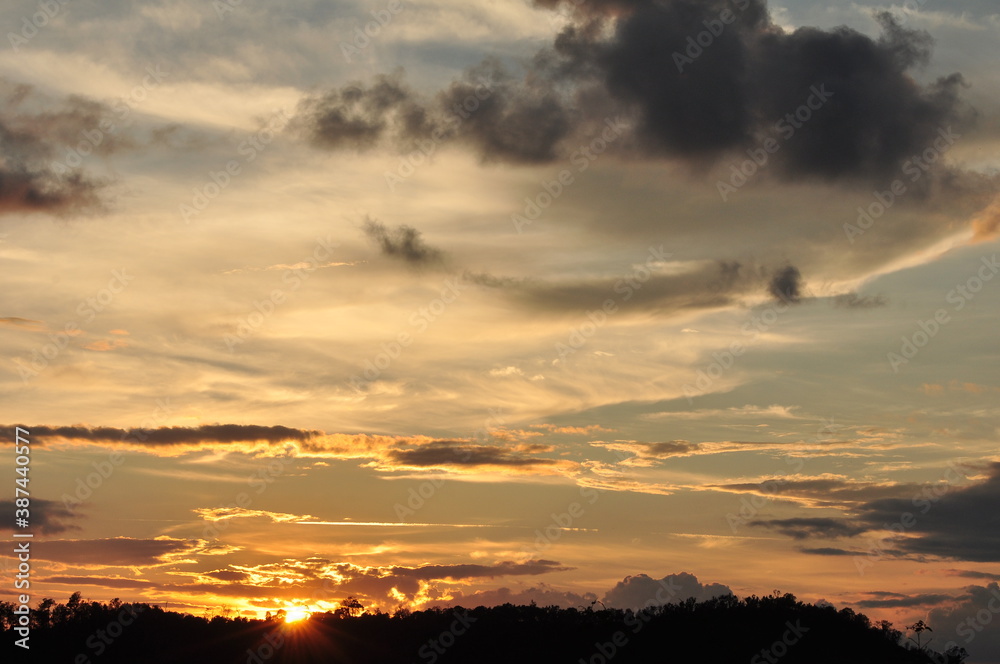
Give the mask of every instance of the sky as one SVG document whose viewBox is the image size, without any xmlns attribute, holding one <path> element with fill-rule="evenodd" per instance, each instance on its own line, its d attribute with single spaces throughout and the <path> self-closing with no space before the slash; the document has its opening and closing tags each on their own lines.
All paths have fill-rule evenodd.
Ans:
<svg viewBox="0 0 1000 664">
<path fill-rule="evenodd" d="M 997 345 L 1000 148 L 1000 13 L 987 0 L 871 2 L 630 0 L 429 2 L 10 0 L 0 12 L 0 259 L 7 286 L 0 294 L 0 422 L 30 431 L 34 597 L 142 600 L 193 613 L 332 609 L 349 595 L 382 610 L 508 602 L 642 608 L 667 587 L 671 597 L 787 593 L 905 624 L 927 619 L 938 641 L 967 647 L 977 662 L 1000 661 L 1000 477 Z"/>
</svg>

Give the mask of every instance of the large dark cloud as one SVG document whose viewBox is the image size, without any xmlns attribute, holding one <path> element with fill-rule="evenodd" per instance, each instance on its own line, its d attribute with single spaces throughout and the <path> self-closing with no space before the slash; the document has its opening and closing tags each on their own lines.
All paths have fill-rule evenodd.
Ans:
<svg viewBox="0 0 1000 664">
<path fill-rule="evenodd" d="M 138 567 L 159 565 L 177 555 L 195 553 L 203 548 L 203 543 L 196 540 L 187 540 L 164 537 L 153 539 L 141 539 L 122 537 L 111 538 L 47 541 L 34 555 L 39 558 L 77 566 L 126 567 Z"/>
<path fill-rule="evenodd" d="M 910 157 L 932 147 L 941 130 L 962 125 L 974 115 L 958 98 L 964 81 L 957 73 L 922 86 L 913 73 L 929 60 L 932 41 L 928 34 L 904 28 L 887 13 L 876 15 L 882 35 L 875 39 L 845 27 L 828 30 L 801 28 L 789 33 L 773 23 L 763 0 L 590 0 L 578 4 L 539 0 L 536 4 L 547 9 L 570 8 L 571 21 L 550 46 L 538 53 L 521 78 L 513 76 L 490 60 L 434 96 L 422 98 L 394 77 L 380 77 L 370 84 L 354 84 L 305 100 L 295 122 L 318 147 L 358 149 L 386 143 L 408 152 L 421 140 L 458 139 L 473 147 L 484 160 L 535 163 L 567 158 L 581 143 L 599 134 L 606 117 L 626 118 L 627 136 L 613 145 L 618 152 L 679 159 L 706 166 L 759 147 L 770 137 L 779 143 L 772 171 L 787 177 L 874 181 L 883 184 Z"/>
<path fill-rule="evenodd" d="M 988 478 L 976 483 L 964 484 L 967 475 L 954 467 L 945 471 L 944 480 L 933 484 L 880 485 L 867 487 L 834 479 L 775 482 L 770 495 L 804 498 L 822 506 L 835 506 L 838 501 L 849 515 L 842 518 L 814 517 L 753 521 L 752 525 L 776 530 L 794 539 L 859 537 L 859 547 L 852 550 L 819 547 L 804 550 L 809 553 L 824 555 L 856 555 L 871 561 L 884 557 L 900 557 L 918 559 L 929 556 L 979 562 L 1000 562 L 1000 461 L 988 466 Z"/>
<path fill-rule="evenodd" d="M 935 631 L 935 637 L 941 650 L 953 644 L 967 649 L 974 657 L 973 662 L 1000 662 L 1000 624 L 997 620 L 997 614 L 1000 610 L 1000 587 L 996 582 L 983 586 L 969 586 L 965 588 L 965 594 L 955 603 L 950 606 L 942 606 L 932 609 L 927 616 L 927 621 Z"/>
<path fill-rule="evenodd" d="M 32 527 L 42 534 L 51 535 L 59 534 L 72 530 L 79 530 L 80 527 L 71 522 L 78 517 L 63 504 L 59 502 L 32 497 L 30 505 L 30 522 Z M 14 500 L 0 501 L 0 513 L 13 515 L 16 509 Z"/>
<path fill-rule="evenodd" d="M 1000 562 L 1000 463 L 992 463 L 988 479 L 967 486 L 941 485 L 938 492 L 922 492 L 917 496 L 887 498 L 867 503 L 861 507 L 859 518 L 873 530 L 889 524 L 902 524 L 906 537 L 894 540 L 892 544 L 904 553 L 916 555 L 931 555 L 978 562 Z M 912 515 L 912 521 L 904 515 Z"/>
</svg>

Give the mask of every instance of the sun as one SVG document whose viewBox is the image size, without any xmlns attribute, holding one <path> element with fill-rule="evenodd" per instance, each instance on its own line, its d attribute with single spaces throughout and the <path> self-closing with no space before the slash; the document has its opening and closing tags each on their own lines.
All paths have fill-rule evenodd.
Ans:
<svg viewBox="0 0 1000 664">
<path fill-rule="evenodd" d="M 309 610 L 299 607 L 288 608 L 285 614 L 284 621 L 286 623 L 295 623 L 306 619 L 312 614 Z"/>
</svg>

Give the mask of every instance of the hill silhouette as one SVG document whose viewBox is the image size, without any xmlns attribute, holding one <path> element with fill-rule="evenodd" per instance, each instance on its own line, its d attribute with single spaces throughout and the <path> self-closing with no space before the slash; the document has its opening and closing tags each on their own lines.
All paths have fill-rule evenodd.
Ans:
<svg viewBox="0 0 1000 664">
<path fill-rule="evenodd" d="M 282 612 L 265 620 L 216 616 L 210 619 L 165 610 L 144 603 L 84 602 L 76 592 L 65 605 L 46 598 L 32 614 L 31 655 L 13 645 L 14 605 L 0 602 L 0 623 L 4 630 L 4 661 L 88 664 L 264 664 L 348 663 L 353 664 L 543 663 L 548 664 L 708 663 L 795 664 L 894 664 L 959 663 L 963 658 L 957 653 L 945 655 L 901 644 L 902 633 L 884 621 L 874 624 L 864 615 L 851 610 L 801 603 L 792 594 L 746 597 L 724 596 L 697 603 L 694 599 L 637 611 L 586 607 L 574 608 L 504 605 L 492 607 L 432 609 L 419 611 L 367 612 L 351 597 L 337 611 L 314 614 L 298 622 L 284 622 Z"/>
</svg>

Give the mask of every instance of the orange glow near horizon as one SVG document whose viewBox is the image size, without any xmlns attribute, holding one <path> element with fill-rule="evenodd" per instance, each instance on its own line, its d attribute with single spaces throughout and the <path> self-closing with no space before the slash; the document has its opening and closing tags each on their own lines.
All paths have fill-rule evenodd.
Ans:
<svg viewBox="0 0 1000 664">
<path fill-rule="evenodd" d="M 301 607 L 291 607 L 286 610 L 284 621 L 286 623 L 297 623 L 310 617 L 311 613 L 308 609 Z"/>
</svg>

